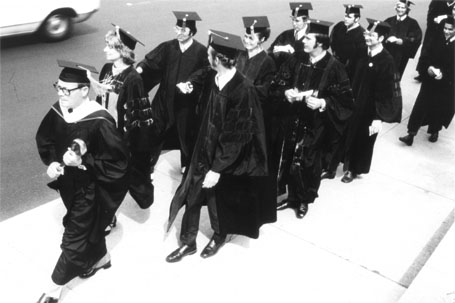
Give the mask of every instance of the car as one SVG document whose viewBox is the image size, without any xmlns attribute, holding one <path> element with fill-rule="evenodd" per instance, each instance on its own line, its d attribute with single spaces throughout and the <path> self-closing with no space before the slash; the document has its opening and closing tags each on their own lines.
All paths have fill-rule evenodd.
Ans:
<svg viewBox="0 0 455 303">
<path fill-rule="evenodd" d="M 100 0 L 14 0 L 2 1 L 0 12 L 0 38 L 35 33 L 40 35 L 49 41 L 58 41 L 63 40 L 71 36 L 74 23 L 82 22 L 86 20 L 99 10 L 100 6 Z"/>
</svg>

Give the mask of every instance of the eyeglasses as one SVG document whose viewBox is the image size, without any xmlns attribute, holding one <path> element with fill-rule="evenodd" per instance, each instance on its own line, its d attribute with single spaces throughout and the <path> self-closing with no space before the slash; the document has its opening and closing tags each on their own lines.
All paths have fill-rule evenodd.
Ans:
<svg viewBox="0 0 455 303">
<path fill-rule="evenodd" d="M 87 86 L 88 85 L 83 85 L 79 84 L 76 88 L 70 89 L 63 87 L 59 86 L 58 83 L 54 83 L 53 86 L 57 92 L 61 92 L 60 91 L 66 96 L 68 96 L 70 95 L 72 91 L 80 89 L 85 86 Z"/>
</svg>

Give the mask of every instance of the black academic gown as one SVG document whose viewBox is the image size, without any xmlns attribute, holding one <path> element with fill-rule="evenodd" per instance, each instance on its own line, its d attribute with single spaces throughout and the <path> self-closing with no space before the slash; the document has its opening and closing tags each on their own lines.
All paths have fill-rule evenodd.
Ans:
<svg viewBox="0 0 455 303">
<path fill-rule="evenodd" d="M 190 160 L 196 134 L 195 115 L 195 109 L 198 98 L 198 91 L 196 90 L 189 94 L 181 94 L 175 84 L 182 82 L 187 82 L 192 73 L 204 67 L 209 66 L 207 55 L 207 48 L 194 39 L 191 46 L 183 53 L 180 49 L 178 40 L 174 39 L 169 41 L 164 42 L 148 53 L 142 61 L 137 64 L 143 69 L 142 75 L 146 91 L 151 90 L 156 84 L 160 84 L 159 88 L 152 102 L 153 111 L 158 124 L 161 128 L 156 139 L 157 145 L 154 151 L 154 160 L 152 165 L 156 164 L 164 142 L 166 149 L 175 149 L 180 148 L 182 166 L 186 166 Z"/>
<path fill-rule="evenodd" d="M 428 133 L 435 133 L 442 129 L 442 125 L 447 128 L 453 119 L 455 102 L 454 69 L 455 64 L 454 60 L 455 48 L 454 50 L 455 39 L 449 40 L 445 40 L 445 38 L 441 38 L 428 50 L 429 54 L 428 59 L 420 67 L 419 71 L 422 76 L 422 83 L 408 122 L 408 131 L 415 135 L 421 126 L 428 125 Z M 430 65 L 441 70 L 443 77 L 439 81 L 429 75 L 427 71 Z"/>
<path fill-rule="evenodd" d="M 254 238 L 259 237 L 259 229 L 262 224 L 267 223 L 269 219 L 263 216 L 263 203 L 253 189 L 257 189 L 257 183 L 262 183 L 268 173 L 265 134 L 261 107 L 254 86 L 237 71 L 234 76 L 220 91 L 214 81 L 214 77 L 209 77 L 206 84 L 211 88 L 207 97 L 206 108 L 190 165 L 182 180 L 171 202 L 168 226 L 169 230 L 181 206 L 187 205 L 183 217 L 180 237 L 182 244 L 194 244 L 198 231 L 200 211 L 203 204 L 207 202 L 212 229 L 216 232 L 223 234 L 239 234 Z M 220 178 L 217 184 L 212 189 L 202 189 L 202 183 L 208 170 L 220 173 Z"/>
<path fill-rule="evenodd" d="M 299 51 L 303 49 L 303 37 L 297 40 L 295 38 L 295 32 L 292 28 L 284 31 L 280 34 L 277 37 L 272 43 L 267 52 L 274 59 L 277 69 L 292 55 L 290 53 L 280 52 L 274 53 L 272 49 L 276 46 L 284 46 L 289 44 L 293 47 L 295 51 Z"/>
<path fill-rule="evenodd" d="M 359 26 L 351 30 L 347 31 L 347 27 L 345 26 L 344 22 L 338 22 L 333 28 L 330 35 L 330 41 L 332 53 L 339 61 L 345 65 L 348 76 L 352 81 L 355 71 L 357 62 L 363 55 L 366 51 L 367 47 L 365 41 L 365 39 L 363 35 L 365 30 L 363 27 Z"/>
<path fill-rule="evenodd" d="M 420 55 L 418 64 L 416 68 L 418 72 L 421 68 L 422 60 L 425 60 L 428 55 L 428 50 L 433 43 L 434 38 L 438 37 L 439 33 L 441 30 L 441 24 L 434 23 L 434 18 L 443 15 L 450 15 L 452 11 L 453 6 L 455 5 L 455 1 L 451 0 L 431 0 L 428 10 L 427 15 L 427 25 L 423 41 Z"/>
<path fill-rule="evenodd" d="M 269 174 L 266 184 L 258 184 L 257 193 L 262 195 L 264 215 L 270 218 L 266 221 L 271 222 L 276 221 L 276 210 L 277 180 L 280 146 L 277 142 L 278 121 L 274 115 L 274 108 L 273 99 L 269 98 L 269 94 L 271 82 L 275 76 L 276 72 L 275 64 L 272 58 L 264 51 L 257 54 L 251 58 L 248 57 L 248 52 L 242 51 L 237 58 L 236 69 L 254 84 L 261 104 L 264 117 L 265 132 L 267 145 Z"/>
<path fill-rule="evenodd" d="M 372 58 L 366 55 L 359 61 L 352 85 L 356 105 L 354 113 L 349 125 L 347 133 L 345 162 L 345 169 L 353 172 L 357 174 L 368 173 L 370 169 L 373 153 L 374 145 L 377 134 L 369 136 L 369 127 L 374 119 L 389 123 L 400 122 L 402 110 L 402 100 L 398 74 L 392 56 L 384 49 Z"/>
<path fill-rule="evenodd" d="M 282 107 L 285 108 L 291 118 L 285 133 L 285 139 L 279 177 L 281 182 L 288 184 L 288 201 L 298 203 L 312 203 L 317 198 L 321 179 L 323 151 L 327 142 L 329 129 L 336 129 L 340 134 L 344 132 L 348 121 L 353 111 L 354 104 L 349 79 L 343 65 L 328 52 L 323 58 L 314 64 L 310 63 L 308 53 L 298 52 L 282 66 L 272 87 L 274 94 L 278 93 L 283 97 L 285 89 L 296 88 L 300 91 L 312 90 L 317 91 L 317 97 L 325 99 L 326 107 L 324 111 L 309 109 L 304 102 L 298 102 L 290 103 L 282 97 Z"/>
<path fill-rule="evenodd" d="M 71 145 L 74 139 L 82 139 L 87 146 L 87 153 L 82 156 L 82 162 L 86 170 L 75 167 L 64 166 L 64 173 L 48 185 L 58 190 L 60 194 L 67 211 L 63 219 L 64 231 L 61 246 L 62 251 L 52 275 L 53 282 L 62 286 L 91 267 L 107 253 L 104 231 L 124 198 L 127 186 L 128 152 L 123 140 L 116 129 L 114 120 L 107 111 L 93 101 L 89 101 L 94 103 L 97 109 L 90 111 L 82 118 L 70 123 L 63 118 L 62 110 L 57 102 L 42 120 L 36 135 L 36 142 L 40 156 L 45 165 L 49 165 L 54 162 L 62 163 L 64 154 Z"/>
<path fill-rule="evenodd" d="M 113 89 L 102 96 L 97 97 L 97 102 L 107 107 L 110 102 L 117 102 L 116 106 L 117 116 L 117 128 L 127 143 L 130 154 L 129 177 L 129 192 L 133 198 L 141 208 L 145 209 L 151 206 L 154 201 L 154 188 L 150 176 L 150 162 L 152 157 L 153 143 L 153 135 L 157 126 L 155 123 L 152 113 L 151 105 L 143 86 L 142 79 L 133 66 L 130 66 L 118 74 L 114 76 L 112 71 L 113 63 L 107 63 L 102 68 L 99 79 L 102 84 L 112 85 Z"/>
<path fill-rule="evenodd" d="M 398 21 L 396 16 L 393 16 L 385 20 L 391 27 L 389 36 L 394 36 L 403 40 L 403 44 L 399 45 L 395 43 L 385 42 L 384 46 L 392 56 L 401 78 L 408 62 L 409 58 L 414 58 L 422 39 L 422 32 L 419 25 L 416 20 L 408 16 L 402 21 Z"/>
</svg>

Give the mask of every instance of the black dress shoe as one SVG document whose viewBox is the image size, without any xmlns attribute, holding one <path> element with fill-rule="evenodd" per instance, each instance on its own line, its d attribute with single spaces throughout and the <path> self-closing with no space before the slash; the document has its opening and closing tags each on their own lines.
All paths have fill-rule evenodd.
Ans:
<svg viewBox="0 0 455 303">
<path fill-rule="evenodd" d="M 277 210 L 283 210 L 289 208 L 293 208 L 295 203 L 291 201 L 290 201 L 287 199 L 283 199 L 281 202 L 277 203 Z"/>
<path fill-rule="evenodd" d="M 437 142 L 438 138 L 438 133 L 432 133 L 429 137 L 429 138 L 428 140 L 433 143 Z"/>
<path fill-rule="evenodd" d="M 300 219 L 301 219 L 305 216 L 308 211 L 308 204 L 306 203 L 301 203 L 297 209 L 296 210 L 296 217 Z"/>
<path fill-rule="evenodd" d="M 185 244 L 178 248 L 169 255 L 166 257 L 166 261 L 170 263 L 173 263 L 181 261 L 185 256 L 194 254 L 197 250 L 196 244 L 191 245 L 187 245 Z"/>
<path fill-rule="evenodd" d="M 414 136 L 409 134 L 403 137 L 399 137 L 399 140 L 409 146 L 411 146 L 413 144 L 413 140 Z"/>
<path fill-rule="evenodd" d="M 321 175 L 321 180 L 324 179 L 334 179 L 336 175 L 336 172 L 327 170 L 325 170 Z"/>
<path fill-rule="evenodd" d="M 342 179 L 340 180 L 344 183 L 349 183 L 353 181 L 356 177 L 357 175 L 351 171 L 347 170 L 349 171 L 346 171 Z"/>
<path fill-rule="evenodd" d="M 117 219 L 115 215 L 114 216 L 111 222 L 106 228 L 104 234 L 105 232 L 105 236 L 109 235 L 113 229 L 114 228 L 116 227 L 117 223 Z"/>
<path fill-rule="evenodd" d="M 226 240 L 216 241 L 215 240 L 213 236 L 212 238 L 203 250 L 200 255 L 203 258 L 208 258 L 214 256 L 223 245 L 224 245 L 225 241 Z"/>
<path fill-rule="evenodd" d="M 98 270 L 103 269 L 107 269 L 111 267 L 111 261 L 108 261 L 108 262 L 101 266 L 97 267 L 92 267 L 87 271 L 86 272 L 79 275 L 79 277 L 85 279 L 90 277 L 96 274 Z"/>
<path fill-rule="evenodd" d="M 38 303 L 58 303 L 58 298 L 48 296 L 47 297 L 45 293 L 43 293 L 37 302 Z"/>
</svg>

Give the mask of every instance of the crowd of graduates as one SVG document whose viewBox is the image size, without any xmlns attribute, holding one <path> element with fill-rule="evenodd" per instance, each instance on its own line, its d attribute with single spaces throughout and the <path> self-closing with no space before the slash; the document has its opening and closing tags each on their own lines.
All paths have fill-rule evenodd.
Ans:
<svg viewBox="0 0 455 303">
<path fill-rule="evenodd" d="M 331 22 L 311 18 L 312 3 L 290 2 L 292 28 L 278 35 L 267 50 L 262 46 L 270 37 L 270 25 L 267 16 L 243 16 L 245 33 L 241 36 L 213 29 L 209 31 L 209 42 L 207 47 L 194 39 L 200 17 L 196 12 L 176 11 L 175 39 L 161 43 L 136 64 L 134 49 L 140 41 L 123 28 L 116 25 L 105 36 L 106 63 L 97 77 L 95 67 L 70 61 L 58 60 L 59 66 L 63 68 L 55 85 L 59 98 L 42 121 L 36 136 L 38 151 L 52 181 L 48 186 L 59 191 L 67 211 L 63 220 L 64 232 L 61 246 L 62 252 L 52 273 L 52 283 L 38 302 L 62 302 L 67 283 L 76 277 L 87 278 L 111 266 L 105 238 L 116 225 L 116 212 L 128 192 L 142 209 L 150 208 L 154 201 L 153 171 L 163 149 L 180 149 L 182 179 L 170 204 L 168 231 L 180 210 L 184 208 L 179 247 L 166 257 L 167 262 L 173 263 L 195 253 L 201 208 L 206 205 L 214 235 L 200 254 L 202 258 L 213 257 L 225 243 L 229 233 L 258 239 L 260 226 L 277 220 L 277 210 L 293 208 L 297 218 L 302 219 L 317 198 L 322 179 L 335 179 L 337 168 L 343 164 L 342 182 L 348 183 L 370 170 L 375 142 L 383 123 L 401 122 L 402 102 L 400 83 L 409 58 L 414 58 L 421 44 L 423 34 L 417 21 L 409 16 L 412 1 L 397 0 L 395 15 L 385 20 L 368 19 L 367 29 L 360 25 L 362 5 L 345 5 L 345 19 L 335 25 Z M 448 127 L 454 113 L 454 21 L 455 1 L 433 1 L 429 5 L 427 27 L 417 70 L 422 84 L 408 124 L 408 135 L 398 139 L 410 146 L 419 128 L 428 124 L 429 142 L 436 142 L 442 126 Z M 90 101 L 89 89 L 96 93 L 96 100 Z M 158 85 L 158 89 L 150 101 L 150 91 Z"/>
</svg>

